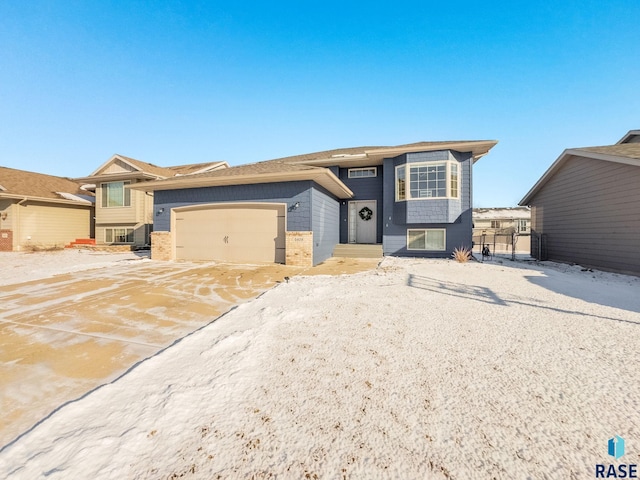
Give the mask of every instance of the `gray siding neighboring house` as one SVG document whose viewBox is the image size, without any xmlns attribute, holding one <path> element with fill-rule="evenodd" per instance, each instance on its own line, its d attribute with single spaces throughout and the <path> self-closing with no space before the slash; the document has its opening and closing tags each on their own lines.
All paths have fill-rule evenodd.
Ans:
<svg viewBox="0 0 640 480">
<path fill-rule="evenodd" d="M 532 212 L 532 256 L 539 257 L 542 249 L 543 259 L 574 263 L 586 266 L 623 273 L 640 274 L 640 145 L 633 130 L 623 138 L 624 143 L 609 146 L 580 148 L 566 150 L 521 201 L 519 205 L 530 205 Z"/>
</svg>

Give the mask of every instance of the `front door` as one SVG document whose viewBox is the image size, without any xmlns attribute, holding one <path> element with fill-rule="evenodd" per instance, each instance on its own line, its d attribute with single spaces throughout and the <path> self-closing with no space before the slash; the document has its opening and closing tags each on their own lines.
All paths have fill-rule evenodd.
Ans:
<svg viewBox="0 0 640 480">
<path fill-rule="evenodd" d="M 375 244 L 377 239 L 377 209 L 375 200 L 369 200 L 365 201 L 353 201 L 349 202 L 349 243 Z"/>
</svg>

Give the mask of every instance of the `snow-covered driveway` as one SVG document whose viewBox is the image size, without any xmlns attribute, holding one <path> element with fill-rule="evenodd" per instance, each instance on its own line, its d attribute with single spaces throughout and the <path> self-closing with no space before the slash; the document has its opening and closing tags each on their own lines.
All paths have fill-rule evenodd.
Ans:
<svg viewBox="0 0 640 480">
<path fill-rule="evenodd" d="M 210 322 L 235 305 L 255 297 L 283 278 L 301 270 L 280 265 L 246 266 L 159 262 L 152 262 L 132 255 L 84 255 L 71 251 L 29 256 L 22 254 L 3 254 L 3 284 L 0 288 L 0 419 L 0 446 L 4 445 L 57 407 L 120 375 L 137 362 L 154 354 L 185 335 Z M 34 259 L 41 260 L 43 273 L 49 268 L 70 272 L 38 279 L 38 263 L 26 267 Z M 12 279 L 37 278 L 23 283 L 12 283 Z M 77 271 L 84 267 L 93 269 Z"/>
</svg>

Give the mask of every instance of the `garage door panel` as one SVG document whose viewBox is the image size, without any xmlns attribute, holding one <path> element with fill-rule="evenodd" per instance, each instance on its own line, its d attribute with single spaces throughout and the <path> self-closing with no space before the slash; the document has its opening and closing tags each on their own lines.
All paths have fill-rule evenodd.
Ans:
<svg viewBox="0 0 640 480">
<path fill-rule="evenodd" d="M 285 263 L 285 229 L 286 219 L 284 205 L 265 205 L 229 206 L 215 206 L 175 212 L 176 258 L 180 260 L 214 260 L 241 263 Z"/>
</svg>

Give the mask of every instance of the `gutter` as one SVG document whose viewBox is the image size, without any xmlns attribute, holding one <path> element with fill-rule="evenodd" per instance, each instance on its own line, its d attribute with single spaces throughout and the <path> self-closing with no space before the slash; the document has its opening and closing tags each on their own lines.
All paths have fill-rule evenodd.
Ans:
<svg viewBox="0 0 640 480">
<path fill-rule="evenodd" d="M 21 195 L 6 194 L 0 193 L 0 198 L 15 199 L 19 199 L 16 205 L 22 205 L 28 201 L 34 201 L 46 203 L 51 203 L 66 204 L 84 206 L 90 206 L 94 203 L 87 201 L 78 201 L 62 199 L 58 199 L 42 197 L 32 197 Z"/>
</svg>

